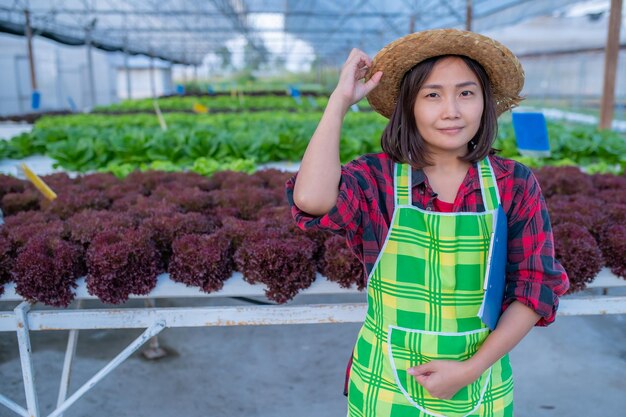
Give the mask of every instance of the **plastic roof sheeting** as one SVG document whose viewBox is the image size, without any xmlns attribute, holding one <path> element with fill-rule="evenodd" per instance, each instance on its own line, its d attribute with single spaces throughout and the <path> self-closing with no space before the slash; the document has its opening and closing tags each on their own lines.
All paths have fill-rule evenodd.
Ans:
<svg viewBox="0 0 626 417">
<path fill-rule="evenodd" d="M 288 0 L 289 10 L 286 21 L 286 30 L 311 43 L 319 55 L 332 62 L 343 61 L 352 47 L 357 47 L 372 55 L 389 42 L 408 33 L 427 29 L 448 27 L 465 28 L 467 0 L 385 0 L 384 2 L 372 0 L 345 1 L 341 0 L 318 0 L 314 2 L 305 2 L 297 0 Z M 580 0 L 472 0 L 472 30 L 477 32 L 486 31 L 513 24 L 535 16 L 550 14 L 563 7 L 575 3 L 580 3 Z"/>
<path fill-rule="evenodd" d="M 114 50 L 157 57 L 176 63 L 200 64 L 204 56 L 235 36 L 245 35 L 256 48 L 262 45 L 246 27 L 245 2 L 237 0 L 188 1 L 184 0 L 140 0 L 129 2 L 121 0 L 65 0 L 61 1 L 27 0 L 0 0 L 0 31 L 23 35 L 25 26 L 24 10 L 29 9 L 31 24 L 35 35 L 43 36 L 71 45 L 84 44 L 90 38 L 93 45 L 105 50 Z"/>
<path fill-rule="evenodd" d="M 130 2 L 120 0 L 0 0 L 0 31 L 22 35 L 25 28 L 25 9 L 29 10 L 34 34 L 72 45 L 85 44 L 89 38 L 94 46 L 109 51 L 123 51 L 157 57 L 176 63 L 200 64 L 205 55 L 222 47 L 231 39 L 243 36 L 258 51 L 265 51 L 264 32 L 277 30 L 255 26 L 255 17 L 270 13 L 283 16 L 284 32 L 311 44 L 319 58 L 328 63 L 342 63 L 351 47 L 358 47 L 372 54 L 392 40 L 412 31 L 442 27 L 465 27 L 467 0 L 191 0 L 137 0 Z M 479 32 L 491 30 L 536 16 L 548 14 L 581 0 L 473 0 L 472 30 Z"/>
</svg>

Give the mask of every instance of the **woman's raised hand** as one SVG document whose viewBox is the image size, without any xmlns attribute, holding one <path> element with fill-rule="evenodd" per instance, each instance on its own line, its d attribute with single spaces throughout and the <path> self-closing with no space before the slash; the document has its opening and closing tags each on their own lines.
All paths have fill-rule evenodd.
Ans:
<svg viewBox="0 0 626 417">
<path fill-rule="evenodd" d="M 352 105 L 358 102 L 377 86 L 383 74 L 382 71 L 378 71 L 366 82 L 361 82 L 364 78 L 372 64 L 372 60 L 361 50 L 353 48 L 342 68 L 337 86 L 331 96 L 330 100 L 340 100 L 342 108 L 346 111 Z"/>
<path fill-rule="evenodd" d="M 313 216 L 321 216 L 329 212 L 337 203 L 341 173 L 341 165 L 339 149 L 342 123 L 346 113 L 350 106 L 360 100 L 377 86 L 382 76 L 382 72 L 375 73 L 368 82 L 361 82 L 372 63 L 371 59 L 362 51 L 353 48 L 343 67 L 337 86 L 329 99 L 327 106 L 306 150 L 301 163 L 293 194 L 295 204 L 302 210 Z"/>
</svg>

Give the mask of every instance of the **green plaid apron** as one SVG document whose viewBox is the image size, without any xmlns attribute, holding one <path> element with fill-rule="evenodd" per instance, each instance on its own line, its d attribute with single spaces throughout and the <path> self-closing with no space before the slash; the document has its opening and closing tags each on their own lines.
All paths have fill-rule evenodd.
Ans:
<svg viewBox="0 0 626 417">
<path fill-rule="evenodd" d="M 395 207 L 391 225 L 386 241 L 368 280 L 368 311 L 354 350 L 348 395 L 348 417 L 402 417 L 435 416 L 458 417 L 470 416 L 513 417 L 513 380 L 508 355 L 500 359 L 477 380 L 462 389 L 450 400 L 435 399 L 406 372 L 408 368 L 435 360 L 466 360 L 478 350 L 489 334 L 489 330 L 477 315 L 484 296 L 483 286 L 489 249 L 492 238 L 494 213 L 499 203 L 499 193 L 488 158 L 478 164 L 485 213 L 439 213 L 423 210 L 411 205 L 411 169 L 407 164 L 395 164 Z"/>
</svg>

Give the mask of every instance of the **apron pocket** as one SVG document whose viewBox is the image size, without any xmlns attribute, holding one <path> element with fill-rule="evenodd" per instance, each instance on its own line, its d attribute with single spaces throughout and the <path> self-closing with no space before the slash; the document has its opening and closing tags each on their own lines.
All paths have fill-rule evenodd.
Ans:
<svg viewBox="0 0 626 417">
<path fill-rule="evenodd" d="M 388 353 L 397 386 L 412 405 L 429 415 L 445 417 L 464 417 L 476 411 L 482 402 L 488 384 L 491 376 L 491 368 L 484 372 L 477 380 L 460 390 L 449 400 L 439 399 L 431 396 L 425 388 L 418 384 L 414 377 L 406 372 L 409 368 L 436 360 L 449 360 L 464 361 L 471 357 L 480 347 L 489 334 L 488 328 L 462 333 L 442 333 L 400 328 L 395 326 L 389 326 L 388 335 Z"/>
</svg>

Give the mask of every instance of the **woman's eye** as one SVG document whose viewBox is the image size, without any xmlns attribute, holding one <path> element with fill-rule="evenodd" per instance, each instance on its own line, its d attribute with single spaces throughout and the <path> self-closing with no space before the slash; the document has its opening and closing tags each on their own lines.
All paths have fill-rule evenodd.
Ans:
<svg viewBox="0 0 626 417">
<path fill-rule="evenodd" d="M 432 98 L 434 98 L 438 96 L 436 92 L 435 94 L 434 92 L 433 93 L 429 93 L 425 96 L 427 97 Z"/>
<path fill-rule="evenodd" d="M 461 95 L 465 97 L 473 95 L 473 92 L 468 90 L 461 92 Z"/>
</svg>

